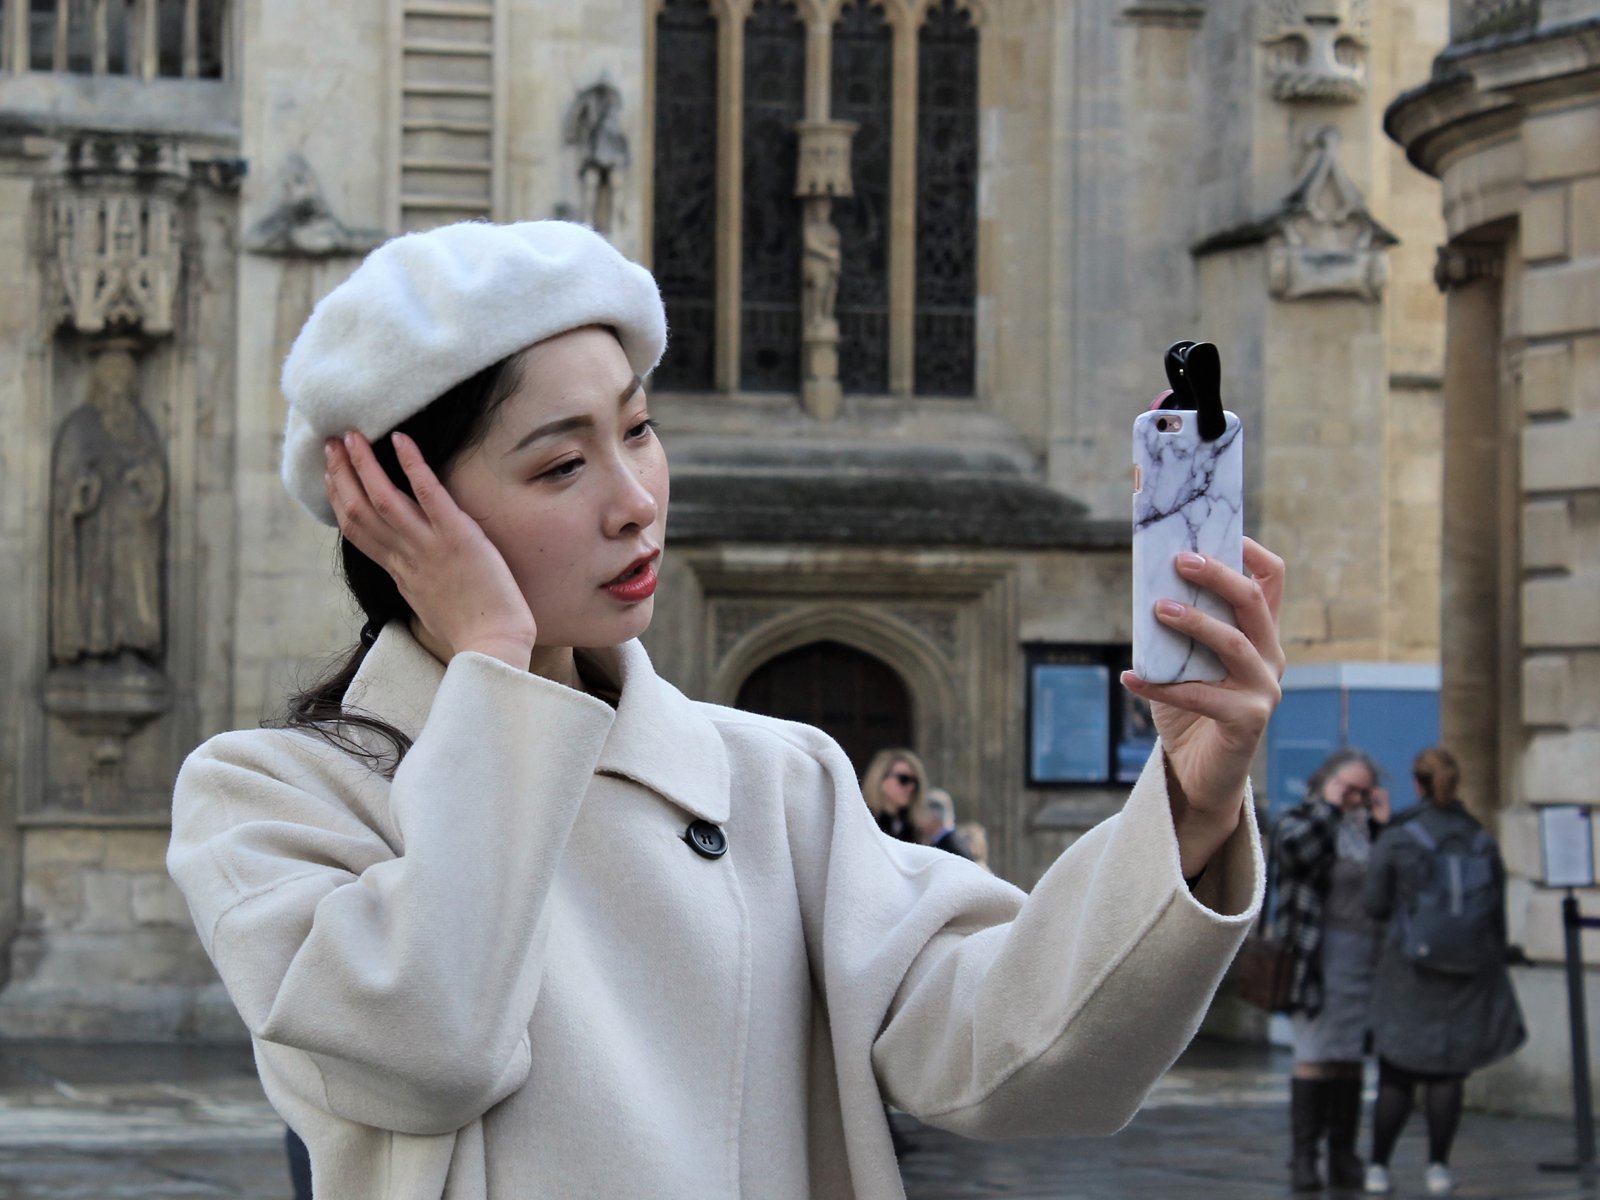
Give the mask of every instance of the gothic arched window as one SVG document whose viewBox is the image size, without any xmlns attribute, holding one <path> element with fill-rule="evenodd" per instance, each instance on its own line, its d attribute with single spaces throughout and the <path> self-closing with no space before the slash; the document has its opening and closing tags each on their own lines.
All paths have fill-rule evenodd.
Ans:
<svg viewBox="0 0 1600 1200">
<path fill-rule="evenodd" d="M 799 13 L 790 0 L 757 0 L 745 24 L 744 39 L 742 237 L 739 386 L 749 391 L 793 391 L 800 384 L 800 285 L 801 225 L 795 192 L 798 137 L 794 126 L 805 117 L 806 41 Z"/>
<path fill-rule="evenodd" d="M 831 90 L 832 119 L 853 122 L 857 127 L 850 150 L 854 198 L 835 201 L 832 217 L 841 234 L 842 265 L 836 314 L 840 329 L 840 381 L 846 393 L 884 393 L 888 391 L 890 162 L 893 91 L 893 34 L 882 9 L 870 0 L 853 0 L 834 27 Z"/>
<path fill-rule="evenodd" d="M 976 327 L 979 38 L 973 0 L 851 0 L 834 5 L 780 0 L 652 0 L 656 14 L 652 263 L 667 307 L 672 338 L 655 383 L 664 390 L 801 392 L 807 404 L 825 405 L 827 341 L 802 349 L 802 250 L 806 219 L 825 219 L 796 195 L 800 122 L 848 122 L 856 126 L 850 152 L 851 196 L 834 199 L 830 218 L 837 232 L 837 284 L 815 274 L 817 258 L 827 260 L 827 228 L 811 246 L 808 294 L 838 325 L 838 393 L 972 397 L 976 389 Z M 830 130 L 821 125 L 807 146 L 824 155 Z M 802 382 L 802 369 L 820 373 Z"/>
<path fill-rule="evenodd" d="M 977 229 L 978 45 L 970 15 L 951 0 L 943 0 L 929 9 L 918 43 L 915 347 L 915 392 L 923 395 L 971 396 L 974 390 Z"/>
<path fill-rule="evenodd" d="M 665 0 L 656 28 L 655 132 L 655 177 L 652 224 L 652 265 L 665 305 L 670 334 L 669 349 L 655 375 L 654 384 L 666 390 L 710 390 L 714 385 L 716 289 L 715 266 L 718 80 L 717 73 L 717 23 L 706 0 Z"/>
</svg>

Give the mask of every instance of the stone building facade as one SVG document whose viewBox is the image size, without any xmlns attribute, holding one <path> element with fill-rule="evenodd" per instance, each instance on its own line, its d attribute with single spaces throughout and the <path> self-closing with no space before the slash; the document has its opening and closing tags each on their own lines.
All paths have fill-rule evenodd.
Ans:
<svg viewBox="0 0 1600 1200">
<path fill-rule="evenodd" d="M 91 4 L 86 25 L 10 0 L 0 6 L 0 270 L 14 282 L 0 307 L 0 553 L 12 567 L 0 620 L 0 1034 L 238 1036 L 162 865 L 168 789 L 183 754 L 207 734 L 268 718 L 356 634 L 327 531 L 304 518 L 278 485 L 281 361 L 310 309 L 379 238 L 453 219 L 579 216 L 658 271 L 675 336 L 653 388 L 675 479 L 668 551 L 649 646 L 661 670 L 693 696 L 773 704 L 830 725 L 858 755 L 875 741 L 908 740 L 988 835 L 994 866 L 1023 885 L 1121 797 L 1111 737 L 1135 732 L 1111 684 L 1129 637 L 1129 426 L 1163 383 L 1161 353 L 1177 337 L 1206 336 L 1222 346 L 1228 400 L 1248 429 L 1247 529 L 1290 561 L 1285 635 L 1294 662 L 1433 661 L 1438 654 L 1443 299 L 1431 280 L 1442 229 L 1438 188 L 1383 136 L 1384 106 L 1423 80 L 1448 34 L 1446 0 L 1110 0 L 385 0 Z M 1035 667 L 1080 668 L 1082 715 L 1103 730 L 1052 765 L 1031 736 Z M 112 489 L 82 480 L 107 454 L 127 466 Z"/>
<path fill-rule="evenodd" d="M 1541 887 L 1540 807 L 1600 802 L 1600 489 L 1600 113 L 1600 2 L 1546 0 L 1541 4 L 1455 3 L 1449 44 L 1426 82 L 1402 94 L 1388 109 L 1385 128 L 1417 167 L 1441 181 L 1446 234 L 1435 272 L 1447 298 L 1443 422 L 1442 726 L 1446 742 L 1461 749 L 1465 778 L 1480 781 L 1468 801 L 1501 838 L 1511 879 L 1508 913 L 1511 938 L 1541 964 L 1562 959 L 1561 891 Z M 1532 1037 L 1529 1048 L 1480 1081 L 1485 1100 L 1570 1112 L 1566 993 L 1561 971 L 1536 965 L 1516 972 Z M 1584 954 L 1592 962 L 1600 941 L 1584 932 Z M 1589 1023 L 1600 1017 L 1591 985 Z M 1580 895 L 1592 913 L 1595 895 Z"/>
</svg>

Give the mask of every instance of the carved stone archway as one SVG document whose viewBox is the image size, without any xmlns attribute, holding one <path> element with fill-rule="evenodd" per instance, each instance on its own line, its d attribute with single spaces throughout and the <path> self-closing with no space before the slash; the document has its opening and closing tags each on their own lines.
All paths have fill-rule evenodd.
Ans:
<svg viewBox="0 0 1600 1200">
<path fill-rule="evenodd" d="M 745 680 L 760 666 L 780 655 L 813 642 L 834 641 L 880 660 L 901 677 L 913 697 L 915 742 L 922 747 L 947 747 L 961 722 L 951 662 L 925 632 L 871 602 L 814 602 L 777 609 L 765 620 L 746 630 L 723 654 L 712 677 L 710 696 L 717 703 L 732 704 Z"/>
</svg>

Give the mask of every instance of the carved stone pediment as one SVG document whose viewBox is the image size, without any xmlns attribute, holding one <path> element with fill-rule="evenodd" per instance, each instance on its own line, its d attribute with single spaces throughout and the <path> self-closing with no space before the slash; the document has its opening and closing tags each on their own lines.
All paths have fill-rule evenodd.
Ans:
<svg viewBox="0 0 1600 1200">
<path fill-rule="evenodd" d="M 56 324 L 68 324 L 81 333 L 98 334 L 110 329 L 154 335 L 171 334 L 181 276 L 184 238 L 183 199 L 190 182 L 190 165 L 180 146 L 153 139 L 85 138 L 63 147 L 54 165 L 57 179 L 45 187 L 45 277 Z"/>
<path fill-rule="evenodd" d="M 1338 161 L 1339 134 L 1331 127 L 1319 131 L 1311 140 L 1306 168 L 1271 219 L 1275 234 L 1269 241 L 1269 292 L 1276 297 L 1290 300 L 1322 296 L 1350 296 L 1369 301 L 1378 300 L 1387 281 L 1387 248 L 1398 240 L 1372 217 L 1360 192 Z"/>
<path fill-rule="evenodd" d="M 1269 53 L 1267 67 L 1273 97 L 1282 102 L 1347 104 L 1359 101 L 1366 89 L 1366 57 L 1369 45 L 1370 13 L 1367 0 L 1268 0 L 1266 28 L 1262 43 Z"/>
<path fill-rule="evenodd" d="M 1266 245 L 1268 262 L 1268 290 L 1274 297 L 1285 300 L 1346 295 L 1371 302 L 1379 299 L 1387 280 L 1387 248 L 1399 240 L 1372 216 L 1359 189 L 1338 161 L 1339 133 L 1327 126 L 1308 139 L 1306 162 L 1296 182 L 1275 210 L 1262 217 L 1208 235 L 1190 248 L 1195 257 Z"/>
</svg>

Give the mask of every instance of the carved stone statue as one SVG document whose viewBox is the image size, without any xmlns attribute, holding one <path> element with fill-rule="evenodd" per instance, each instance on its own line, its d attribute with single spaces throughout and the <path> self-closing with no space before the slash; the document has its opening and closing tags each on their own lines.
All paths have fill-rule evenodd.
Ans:
<svg viewBox="0 0 1600 1200">
<path fill-rule="evenodd" d="M 364 254 L 384 239 L 379 230 L 352 229 L 334 216 L 315 174 L 307 161 L 299 154 L 289 154 L 279 184 L 279 194 L 274 209 L 255 224 L 246 240 L 246 247 L 257 254 L 308 257 Z"/>
<path fill-rule="evenodd" d="M 154 659 L 163 644 L 162 596 L 163 514 L 168 480 L 161 443 L 151 420 L 139 405 L 137 365 L 127 351 L 112 350 L 101 353 L 92 366 L 87 401 L 68 416 L 57 438 L 52 469 L 51 660 L 62 666 L 87 658 L 109 658 L 128 653 Z"/>
<path fill-rule="evenodd" d="M 630 159 L 628 142 L 621 121 L 622 99 L 619 90 L 603 80 L 580 91 L 567 111 L 564 126 L 564 141 L 577 149 L 579 156 L 578 176 L 581 194 L 580 218 L 598 232 L 608 235 L 613 225 L 617 174 L 628 166 Z"/>
<path fill-rule="evenodd" d="M 810 336 L 835 328 L 834 317 L 842 265 L 840 232 L 830 219 L 831 201 L 826 197 L 810 198 L 803 231 L 802 300 L 803 329 Z"/>
</svg>

